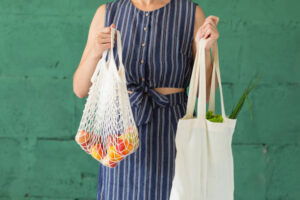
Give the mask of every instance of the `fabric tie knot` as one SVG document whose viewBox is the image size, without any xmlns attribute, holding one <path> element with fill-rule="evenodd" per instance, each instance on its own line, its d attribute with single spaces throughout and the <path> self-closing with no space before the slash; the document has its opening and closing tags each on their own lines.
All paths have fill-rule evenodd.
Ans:
<svg viewBox="0 0 300 200">
<path fill-rule="evenodd" d="M 140 86 L 142 88 L 143 92 L 145 95 L 149 95 L 149 86 L 144 82 L 146 81 L 142 81 L 142 82 Z"/>
<path fill-rule="evenodd" d="M 136 116 L 137 116 L 136 123 L 138 126 L 144 124 L 148 123 L 152 117 L 152 111 L 155 107 L 159 106 L 164 107 L 168 105 L 169 103 L 169 99 L 164 95 L 156 91 L 153 86 L 149 86 L 145 81 L 142 81 L 142 82 L 138 84 L 134 83 L 131 83 L 127 85 L 128 89 L 133 92 L 133 93 L 129 95 L 131 107 L 137 107 L 137 111 Z"/>
</svg>

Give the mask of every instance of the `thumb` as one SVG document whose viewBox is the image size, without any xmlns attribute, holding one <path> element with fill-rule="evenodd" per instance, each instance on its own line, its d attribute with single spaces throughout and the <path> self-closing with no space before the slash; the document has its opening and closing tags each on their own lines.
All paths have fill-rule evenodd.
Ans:
<svg viewBox="0 0 300 200">
<path fill-rule="evenodd" d="M 105 27 L 103 30 L 103 32 L 108 33 L 110 32 L 110 27 Z"/>
<path fill-rule="evenodd" d="M 219 17 L 215 16 L 212 16 L 212 19 L 215 23 L 217 25 L 219 21 Z"/>
</svg>

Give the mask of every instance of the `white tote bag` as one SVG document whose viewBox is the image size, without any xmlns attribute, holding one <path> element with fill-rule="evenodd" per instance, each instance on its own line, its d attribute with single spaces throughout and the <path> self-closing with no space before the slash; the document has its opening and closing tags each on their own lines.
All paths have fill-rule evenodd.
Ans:
<svg viewBox="0 0 300 200">
<path fill-rule="evenodd" d="M 84 108 L 83 113 L 77 133 L 75 137 L 76 141 L 85 152 L 89 154 L 99 162 L 108 167 L 114 167 L 127 156 L 136 151 L 139 145 L 138 130 L 134 120 L 127 89 L 124 65 L 122 59 L 122 46 L 120 32 L 113 27 L 111 30 L 111 48 L 104 51 L 102 58 L 99 60 L 94 73 L 91 79 L 92 85 L 89 90 L 89 94 Z M 117 38 L 117 50 L 119 61 L 119 71 L 117 68 L 113 51 L 113 46 L 115 34 Z M 109 49 L 109 54 L 108 61 L 106 61 L 106 57 Z"/>
<path fill-rule="evenodd" d="M 215 112 L 215 74 L 217 74 L 221 101 L 221 109 L 223 122 L 212 122 L 206 119 L 206 76 L 204 39 L 201 39 L 197 44 L 197 51 L 193 68 L 188 97 L 187 108 L 185 116 L 178 121 L 177 131 L 175 140 L 177 152 L 175 163 L 175 174 L 172 185 L 170 200 L 233 200 L 234 196 L 234 170 L 231 144 L 232 138 L 236 123 L 236 119 L 230 119 L 225 115 L 225 111 L 219 65 L 218 50 L 217 44 L 212 48 L 213 62 L 213 71 L 209 109 Z M 197 117 L 193 116 L 196 101 L 197 85 L 199 82 Z"/>
</svg>

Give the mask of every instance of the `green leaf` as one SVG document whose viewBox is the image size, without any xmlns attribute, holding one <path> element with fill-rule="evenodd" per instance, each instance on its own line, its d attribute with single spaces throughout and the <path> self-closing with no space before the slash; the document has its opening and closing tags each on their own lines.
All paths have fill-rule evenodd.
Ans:
<svg viewBox="0 0 300 200">
<path fill-rule="evenodd" d="M 229 118 L 234 119 L 236 119 L 238 115 L 242 108 L 245 101 L 246 99 L 248 103 L 248 107 L 250 105 L 248 97 L 249 93 L 254 89 L 260 79 L 262 75 L 262 71 L 260 74 L 256 76 L 256 78 L 251 79 L 247 87 L 244 91 L 237 104 L 234 108 L 232 112 L 229 117 Z M 250 108 L 251 116 L 251 120 L 252 118 L 252 114 L 251 107 L 248 108 Z"/>
<path fill-rule="evenodd" d="M 221 115 L 217 114 L 213 114 L 213 112 L 211 111 L 207 111 L 206 116 L 207 119 L 212 122 L 223 122 L 223 117 Z"/>
</svg>

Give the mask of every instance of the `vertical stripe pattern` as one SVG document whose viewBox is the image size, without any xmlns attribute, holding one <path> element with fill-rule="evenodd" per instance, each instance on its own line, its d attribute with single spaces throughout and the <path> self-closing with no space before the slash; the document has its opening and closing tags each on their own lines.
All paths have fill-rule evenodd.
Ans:
<svg viewBox="0 0 300 200">
<path fill-rule="evenodd" d="M 143 11 L 134 6 L 130 0 L 119 0 L 106 3 L 105 26 L 110 26 L 113 22 L 121 34 L 123 50 L 123 57 L 128 89 L 134 91 L 129 96 L 134 118 L 139 130 L 139 136 L 140 144 L 138 150 L 123 160 L 114 168 L 108 168 L 99 163 L 99 170 L 97 194 L 97 200 L 169 200 L 175 169 L 175 159 L 176 155 L 175 138 L 178 120 L 185 114 L 187 99 L 186 91 L 167 95 L 163 95 L 157 92 L 152 88 L 159 87 L 166 87 L 187 88 L 191 77 L 193 60 L 192 59 L 192 43 L 194 27 L 195 8 L 197 4 L 189 0 L 172 0 L 161 8 L 151 11 Z M 116 47 L 113 50 L 118 67 L 119 62 Z"/>
</svg>

